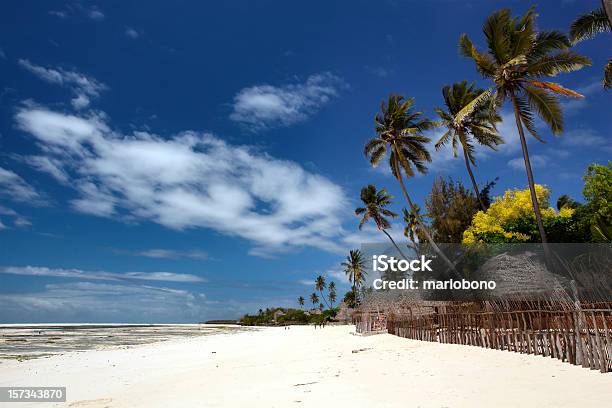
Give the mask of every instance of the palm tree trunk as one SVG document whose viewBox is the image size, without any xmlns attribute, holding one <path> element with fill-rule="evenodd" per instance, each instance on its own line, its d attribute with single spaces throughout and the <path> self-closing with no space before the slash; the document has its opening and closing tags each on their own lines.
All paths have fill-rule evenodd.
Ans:
<svg viewBox="0 0 612 408">
<path fill-rule="evenodd" d="M 329 304 L 326 299 L 322 290 L 319 290 L 319 291 L 321 295 L 321 297 L 328 307 L 328 308 L 330 307 Z"/>
<path fill-rule="evenodd" d="M 524 161 L 527 174 L 528 182 L 533 206 L 536 220 L 542 244 L 547 244 L 546 234 L 544 228 L 540 210 L 535 189 L 534 180 L 529 157 L 528 149 L 519 112 L 518 104 L 515 96 L 513 94 L 512 99 L 514 107 L 515 118 L 521 144 Z"/>
<path fill-rule="evenodd" d="M 396 243 L 391 236 L 385 229 L 381 229 L 381 230 L 389 239 L 398 251 L 402 257 L 406 260 L 407 260 L 407 258 L 400 248 Z"/>
<path fill-rule="evenodd" d="M 463 148 L 464 157 L 466 166 L 476 195 L 478 199 L 482 211 L 486 211 L 486 209 L 478 188 L 474 175 L 471 168 L 469 158 L 467 152 L 465 148 Z"/>
<path fill-rule="evenodd" d="M 602 7 L 607 17 L 611 27 L 612 27 L 612 0 L 602 0 Z"/>
<path fill-rule="evenodd" d="M 403 181 L 403 177 L 400 169 L 400 173 L 398 179 L 403 193 L 411 209 L 415 214 L 417 221 L 417 226 L 428 242 L 434 250 L 453 271 L 456 267 L 444 254 L 433 240 L 431 236 L 422 222 L 417 212 L 415 207 L 410 198 L 408 194 Z"/>
</svg>

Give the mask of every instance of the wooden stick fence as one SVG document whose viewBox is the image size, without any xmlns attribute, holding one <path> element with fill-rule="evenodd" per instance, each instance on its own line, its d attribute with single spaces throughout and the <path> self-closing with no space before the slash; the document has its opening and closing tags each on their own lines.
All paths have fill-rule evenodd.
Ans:
<svg viewBox="0 0 612 408">
<path fill-rule="evenodd" d="M 386 310 L 361 310 L 353 314 L 357 332 L 365 333 L 386 328 L 387 332 L 402 337 L 418 340 L 475 346 L 554 358 L 605 373 L 612 371 L 612 302 L 572 302 L 560 300 L 516 301 L 449 302 L 416 301 Z"/>
</svg>

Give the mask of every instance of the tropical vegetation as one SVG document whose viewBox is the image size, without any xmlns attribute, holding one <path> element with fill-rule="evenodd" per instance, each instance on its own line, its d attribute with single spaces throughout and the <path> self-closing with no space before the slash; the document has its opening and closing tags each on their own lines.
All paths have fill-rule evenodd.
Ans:
<svg viewBox="0 0 612 408">
<path fill-rule="evenodd" d="M 474 60 L 477 70 L 482 76 L 491 80 L 494 91 L 492 100 L 495 107 L 509 100 L 513 109 L 523 155 L 528 182 L 531 201 L 541 242 L 546 244 L 547 240 L 537 195 L 524 128 L 538 140 L 542 140 L 537 131 L 534 120 L 536 114 L 549 126 L 554 135 L 559 135 L 563 130 L 562 108 L 557 96 L 582 97 L 579 93 L 552 82 L 542 81 L 541 77 L 552 77 L 564 72 L 571 72 L 591 64 L 588 58 L 569 50 L 572 44 L 566 35 L 558 31 L 536 31 L 536 10 L 532 7 L 523 17 L 512 17 L 509 9 L 499 10 L 487 18 L 483 26 L 483 31 L 488 52 L 480 52 L 467 35 L 463 33 L 460 38 L 460 49 L 465 56 Z"/>
</svg>

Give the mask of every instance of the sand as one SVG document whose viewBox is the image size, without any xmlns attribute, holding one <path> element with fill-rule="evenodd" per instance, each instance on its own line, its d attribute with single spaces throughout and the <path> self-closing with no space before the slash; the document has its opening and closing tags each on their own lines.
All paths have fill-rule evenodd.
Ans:
<svg viewBox="0 0 612 408">
<path fill-rule="evenodd" d="M 352 335 L 353 326 L 339 326 L 320 329 L 293 326 L 290 330 L 270 328 L 249 332 L 177 339 L 151 344 L 112 349 L 75 352 L 27 361 L 3 361 L 0 365 L 0 386 L 67 386 L 68 401 L 50 406 L 89 407 L 351 407 L 602 407 L 612 402 L 612 374 L 603 374 L 548 358 L 463 346 L 414 341 L 385 334 L 364 337 Z M 14 405 L 42 407 L 49 404 L 34 403 Z"/>
</svg>

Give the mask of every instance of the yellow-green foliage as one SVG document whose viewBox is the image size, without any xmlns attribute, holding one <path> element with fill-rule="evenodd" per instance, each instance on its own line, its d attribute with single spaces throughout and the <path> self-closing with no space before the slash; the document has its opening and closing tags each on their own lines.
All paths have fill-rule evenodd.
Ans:
<svg viewBox="0 0 612 408">
<path fill-rule="evenodd" d="M 525 242 L 530 238 L 526 235 L 521 233 L 505 231 L 503 227 L 507 222 L 526 216 L 533 216 L 533 208 L 529 189 L 523 190 L 507 190 L 502 197 L 497 197 L 486 212 L 480 211 L 476 213 L 472 220 L 471 224 L 463 234 L 463 243 L 468 244 L 479 242 L 476 235 L 483 234 L 501 234 L 505 239 L 513 241 Z M 572 216 L 574 210 L 570 208 L 564 208 L 557 214 L 555 210 L 549 206 L 549 198 L 550 192 L 546 187 L 536 184 L 535 186 L 536 194 L 543 218 L 559 216 L 565 218 Z"/>
</svg>

